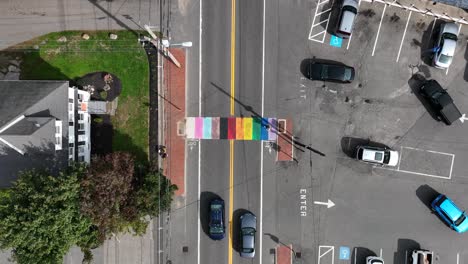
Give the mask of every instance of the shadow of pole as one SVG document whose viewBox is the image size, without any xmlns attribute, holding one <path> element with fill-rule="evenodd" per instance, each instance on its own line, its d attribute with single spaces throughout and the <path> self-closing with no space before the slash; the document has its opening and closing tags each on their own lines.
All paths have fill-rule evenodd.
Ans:
<svg viewBox="0 0 468 264">
<path fill-rule="evenodd" d="M 139 34 L 134 30 L 127 25 L 115 16 L 112 14 L 98 3 L 97 4 L 97 0 L 88 0 L 88 1 L 104 13 L 110 18 L 114 20 L 118 25 L 132 32 L 135 36 L 139 36 Z"/>
<path fill-rule="evenodd" d="M 267 126 L 273 128 L 278 137 L 284 139 L 287 143 L 291 144 L 299 150 L 303 152 L 305 151 L 297 146 L 304 148 L 309 150 L 322 156 L 325 156 L 325 154 L 313 148 L 309 145 L 304 144 L 297 140 L 295 140 L 299 137 L 295 137 L 291 132 L 286 130 L 285 128 L 281 128 L 277 125 L 269 122 L 258 113 L 250 106 L 245 104 L 230 94 L 221 87 L 212 82 L 209 83 L 216 88 L 221 92 L 227 96 L 232 99 L 238 104 L 244 108 L 244 109 L 252 114 L 252 117 L 258 118 L 261 120 L 262 126 Z M 279 131 L 284 131 L 284 133 L 280 133 Z"/>
</svg>

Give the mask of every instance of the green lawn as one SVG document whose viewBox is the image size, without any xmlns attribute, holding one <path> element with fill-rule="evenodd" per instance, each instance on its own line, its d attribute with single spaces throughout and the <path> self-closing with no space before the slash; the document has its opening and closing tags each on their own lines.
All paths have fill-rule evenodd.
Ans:
<svg viewBox="0 0 468 264">
<path fill-rule="evenodd" d="M 109 40 L 107 31 L 85 32 L 90 35 L 89 41 L 81 38 L 82 31 L 68 31 L 51 33 L 21 44 L 16 47 L 23 58 L 20 79 L 53 80 L 74 80 L 90 72 L 103 71 L 112 73 L 119 77 L 122 83 L 122 93 L 119 99 L 116 115 L 112 119 L 114 127 L 113 149 L 129 151 L 135 154 L 140 161 L 147 160 L 148 147 L 149 73 L 149 68 L 146 54 L 137 41 L 137 36 L 131 31 L 115 31 L 118 36 L 118 40 Z M 61 43 L 57 41 L 62 35 L 67 37 L 67 43 Z M 24 50 L 27 46 L 32 48 L 35 44 L 39 47 L 38 51 L 32 49 Z"/>
</svg>

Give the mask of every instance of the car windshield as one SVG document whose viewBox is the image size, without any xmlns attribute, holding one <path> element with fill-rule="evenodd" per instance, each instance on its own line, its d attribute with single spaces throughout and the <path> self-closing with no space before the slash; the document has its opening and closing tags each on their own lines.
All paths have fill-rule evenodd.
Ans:
<svg viewBox="0 0 468 264">
<path fill-rule="evenodd" d="M 439 59 L 440 62 L 446 64 L 446 63 L 450 63 L 452 59 L 452 56 L 448 56 L 443 54 L 442 53 Z"/>
<path fill-rule="evenodd" d="M 466 218 L 466 217 L 463 213 L 462 216 L 457 219 L 454 224 L 457 226 L 459 226 Z"/>
<path fill-rule="evenodd" d="M 383 162 L 387 164 L 389 163 L 390 157 L 390 152 L 386 151 L 384 154 L 384 158 Z"/>
<path fill-rule="evenodd" d="M 457 37 L 456 35 L 451 33 L 446 32 L 442 34 L 442 38 L 445 39 L 449 39 L 457 41 Z"/>
<path fill-rule="evenodd" d="M 348 68 L 345 69 L 344 79 L 347 80 L 351 80 L 352 76 L 352 70 Z"/>
<path fill-rule="evenodd" d="M 243 248 L 242 251 L 244 253 L 251 253 L 255 250 L 252 248 Z"/>
<path fill-rule="evenodd" d="M 357 14 L 357 9 L 352 6 L 345 6 L 341 9 L 344 11 L 349 11 L 355 14 Z"/>
</svg>

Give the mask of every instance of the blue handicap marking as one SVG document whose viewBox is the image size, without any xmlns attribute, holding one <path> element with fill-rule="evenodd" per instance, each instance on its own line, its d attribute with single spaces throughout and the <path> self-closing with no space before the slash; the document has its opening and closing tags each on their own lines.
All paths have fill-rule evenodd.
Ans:
<svg viewBox="0 0 468 264">
<path fill-rule="evenodd" d="M 349 260 L 350 258 L 350 248 L 348 247 L 342 247 L 344 246 L 340 247 L 339 259 L 342 260 Z"/>
<path fill-rule="evenodd" d="M 342 46 L 342 38 L 338 37 L 334 35 L 332 35 L 330 41 L 330 43 L 328 43 L 332 46 L 341 48 L 340 47 Z"/>
</svg>

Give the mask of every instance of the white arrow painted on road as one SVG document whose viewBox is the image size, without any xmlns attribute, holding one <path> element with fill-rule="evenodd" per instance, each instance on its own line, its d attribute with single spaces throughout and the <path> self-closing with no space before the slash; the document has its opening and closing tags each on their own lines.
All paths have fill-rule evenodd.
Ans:
<svg viewBox="0 0 468 264">
<path fill-rule="evenodd" d="M 325 205 L 327 205 L 327 208 L 330 208 L 334 206 L 335 204 L 329 199 L 328 198 L 328 202 L 326 202 L 314 201 L 314 204 Z"/>
<path fill-rule="evenodd" d="M 464 123 L 465 120 L 468 120 L 468 118 L 464 116 L 467 116 L 464 114 L 459 118 L 462 123 Z"/>
</svg>

